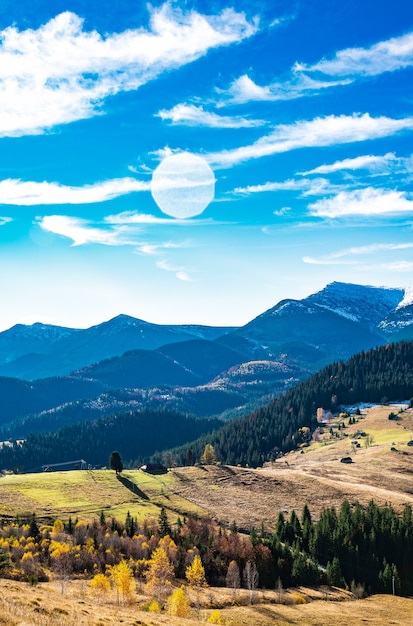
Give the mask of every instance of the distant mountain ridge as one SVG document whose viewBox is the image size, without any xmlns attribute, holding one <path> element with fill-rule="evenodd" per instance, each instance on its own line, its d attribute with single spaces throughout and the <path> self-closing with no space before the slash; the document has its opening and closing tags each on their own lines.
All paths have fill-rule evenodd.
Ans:
<svg viewBox="0 0 413 626">
<path fill-rule="evenodd" d="M 332 362 L 347 359 L 358 352 L 396 341 L 413 339 L 413 294 L 409 289 L 373 287 L 334 282 L 303 300 L 285 299 L 241 328 L 219 328 L 193 325 L 177 326 L 156 325 L 123 315 L 85 330 L 80 330 L 37 324 L 30 326 L 18 325 L 0 334 L 0 384 L 2 403 L 0 426 L 4 433 L 26 434 L 31 423 L 36 430 L 41 430 L 44 411 L 51 413 L 43 420 L 51 427 L 55 416 L 56 424 L 74 422 L 78 406 L 80 420 L 88 413 L 88 406 L 94 406 L 99 415 L 140 407 L 167 408 L 191 412 L 201 417 L 215 415 L 234 416 L 263 404 Z"/>
<path fill-rule="evenodd" d="M 333 281 L 320 291 L 301 300 L 291 299 L 283 300 L 242 327 L 214 327 L 198 325 L 164 325 L 154 324 L 125 315 L 120 315 L 110 320 L 86 329 L 74 329 L 38 323 L 28 326 L 18 324 L 0 334 L 0 376 L 18 377 L 27 380 L 64 375 L 109 358 L 118 357 L 131 350 L 166 350 L 165 346 L 196 340 L 205 340 L 215 345 L 220 344 L 242 355 L 244 361 L 261 359 L 290 360 L 313 370 L 337 358 L 347 358 L 359 350 L 373 347 L 387 341 L 413 338 L 413 291 L 409 289 L 365 286 Z"/>
<path fill-rule="evenodd" d="M 20 324 L 0 333 L 0 376 L 16 377 L 28 380 L 63 375 L 100 361 L 121 355 L 130 350 L 154 350 L 164 345 L 192 339 L 202 339 L 213 340 L 226 332 L 232 331 L 233 327 L 213 327 L 198 325 L 162 325 L 154 324 L 125 315 L 120 315 L 110 320 L 86 329 L 73 329 L 37 323 L 30 326 Z"/>
</svg>

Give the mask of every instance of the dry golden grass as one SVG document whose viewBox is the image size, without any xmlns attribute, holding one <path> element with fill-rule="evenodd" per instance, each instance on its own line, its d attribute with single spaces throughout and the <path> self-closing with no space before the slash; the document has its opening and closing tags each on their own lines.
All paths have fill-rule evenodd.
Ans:
<svg viewBox="0 0 413 626">
<path fill-rule="evenodd" d="M 263 520 L 269 531 L 273 528 L 280 510 L 287 514 L 293 509 L 300 512 L 306 502 L 316 519 L 323 507 L 332 506 L 339 508 L 344 498 L 353 503 L 357 501 L 366 506 L 372 498 L 380 505 L 390 504 L 400 512 L 406 503 L 413 504 L 413 448 L 407 446 L 407 441 L 413 438 L 413 409 L 402 412 L 397 422 L 389 421 L 388 414 L 400 410 L 397 406 L 379 406 L 365 410 L 359 422 L 343 429 L 343 439 L 330 439 L 328 426 L 324 440 L 312 444 L 302 452 L 292 452 L 265 468 L 254 470 L 245 468 L 216 466 L 185 468 L 178 468 L 172 471 L 176 479 L 173 488 L 185 498 L 193 502 L 228 524 L 235 520 L 240 527 L 259 526 Z M 373 444 L 366 449 L 363 444 L 365 438 L 359 439 L 362 447 L 354 451 L 351 442 L 359 429 L 373 436 Z M 352 456 L 353 464 L 344 464 L 339 461 L 343 456 Z"/>
<path fill-rule="evenodd" d="M 329 626 L 333 623 L 337 626 L 356 626 L 368 624 L 376 626 L 392 625 L 407 626 L 413 623 L 413 600 L 409 599 L 382 595 L 373 596 L 363 600 L 349 600 L 349 593 L 337 590 L 329 590 L 323 599 L 323 592 L 304 588 L 283 592 L 283 604 L 279 603 L 278 592 L 256 592 L 255 603 L 250 607 L 247 594 L 244 590 L 238 591 L 235 603 L 230 590 L 211 588 L 204 590 L 199 622 L 194 607 L 188 619 L 171 617 L 163 611 L 160 615 L 145 611 L 150 599 L 138 594 L 126 605 L 117 605 L 115 597 L 111 595 L 103 601 L 97 601 L 90 593 L 88 585 L 85 581 L 69 581 L 62 595 L 59 582 L 42 583 L 34 587 L 14 581 L 0 580 L 0 626 L 108 626 L 124 624 L 128 626 L 194 626 L 200 623 L 205 623 L 214 608 L 219 608 L 225 626 L 259 626 L 288 625 Z M 294 604 L 300 597 L 305 603 Z"/>
</svg>

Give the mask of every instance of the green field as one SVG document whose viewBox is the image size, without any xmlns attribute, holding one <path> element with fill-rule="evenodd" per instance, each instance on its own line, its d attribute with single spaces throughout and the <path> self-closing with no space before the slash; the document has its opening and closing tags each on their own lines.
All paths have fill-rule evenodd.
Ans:
<svg viewBox="0 0 413 626">
<path fill-rule="evenodd" d="M 69 516 L 86 520 L 98 517 L 103 510 L 106 517 L 114 517 L 123 520 L 128 512 L 139 520 L 158 516 L 162 505 L 167 510 L 169 519 L 174 522 L 177 517 L 193 512 L 203 513 L 202 510 L 173 492 L 173 477 L 169 474 L 158 476 L 149 475 L 139 470 L 123 471 L 122 476 L 136 486 L 135 493 L 116 478 L 114 472 L 109 470 L 79 470 L 71 471 L 16 475 L 7 475 L 0 478 L 0 516 L 14 517 L 18 514 L 23 515 L 35 512 L 40 519 L 52 519 L 59 517 L 66 520 Z"/>
</svg>

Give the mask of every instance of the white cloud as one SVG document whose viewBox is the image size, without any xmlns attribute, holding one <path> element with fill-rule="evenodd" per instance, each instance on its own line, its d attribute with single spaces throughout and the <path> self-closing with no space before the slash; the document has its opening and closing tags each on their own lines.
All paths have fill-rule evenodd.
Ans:
<svg viewBox="0 0 413 626">
<path fill-rule="evenodd" d="M 293 74 L 291 78 L 264 86 L 259 86 L 247 75 L 243 75 L 236 79 L 230 86 L 228 90 L 216 90 L 225 97 L 225 103 L 242 104 L 253 101 L 283 101 L 290 100 L 309 95 L 314 94 L 324 89 L 351 83 L 350 79 L 345 79 L 337 81 L 327 80 L 317 80 L 303 74 Z"/>
<path fill-rule="evenodd" d="M 105 229 L 90 223 L 86 220 L 75 217 L 60 215 L 50 215 L 38 219 L 37 224 L 44 230 L 64 237 L 72 240 L 72 245 L 75 246 L 94 243 L 113 246 L 120 245 L 130 245 L 134 243 L 127 233 L 118 228 Z"/>
<path fill-rule="evenodd" d="M 318 217 L 335 218 L 351 216 L 380 216 L 400 214 L 413 214 L 413 201 L 408 198 L 406 193 L 392 190 L 379 189 L 368 187 L 367 188 L 350 191 L 343 191 L 331 198 L 326 198 L 309 205 L 309 211 L 312 216 Z"/>
<path fill-rule="evenodd" d="M 263 120 L 253 120 L 240 116 L 221 116 L 211 112 L 205 111 L 203 107 L 199 106 L 183 104 L 179 104 L 169 110 L 162 110 L 157 114 L 162 120 L 170 121 L 176 125 L 197 126 L 215 128 L 248 128 L 261 126 L 267 123 Z"/>
<path fill-rule="evenodd" d="M 168 261 L 165 260 L 155 263 L 158 268 L 166 271 L 175 273 L 175 275 L 179 280 L 187 282 L 192 282 L 193 280 L 184 268 L 177 266 L 171 265 Z"/>
<path fill-rule="evenodd" d="M 159 225 L 188 225 L 188 220 L 181 220 L 165 218 L 158 218 L 151 215 L 131 212 L 124 212 L 117 215 L 106 216 L 101 222 L 94 222 L 77 217 L 62 215 L 50 215 L 37 218 L 36 223 L 42 230 L 53 233 L 72 240 L 72 245 L 99 244 L 113 246 L 135 246 L 138 253 L 143 254 L 157 254 L 160 250 L 189 247 L 189 241 L 177 242 L 154 243 L 141 242 L 144 226 Z M 191 220 L 191 226 L 208 225 L 215 225 L 219 223 L 211 220 Z"/>
<path fill-rule="evenodd" d="M 168 2 L 159 7 L 150 7 L 150 28 L 130 30 L 103 36 L 99 32 L 83 30 L 83 20 L 71 12 L 61 13 L 36 30 L 28 29 L 22 32 L 12 25 L 0 32 L 0 136 L 17 136 L 40 133 L 53 126 L 87 118 L 99 113 L 104 99 L 122 91 L 134 90 L 163 73 L 191 62 L 206 54 L 210 49 L 239 42 L 257 32 L 257 24 L 248 22 L 244 14 L 227 8 L 216 16 L 205 16 L 193 11 L 185 13 Z"/>
<path fill-rule="evenodd" d="M 333 59 L 329 60 L 324 59 L 313 65 L 297 64 L 294 71 L 317 72 L 331 76 L 374 76 L 386 72 L 398 70 L 413 66 L 413 32 L 401 36 L 377 43 L 367 48 L 349 48 L 339 51 Z"/>
<path fill-rule="evenodd" d="M 186 219 L 170 218 L 157 217 L 150 214 L 139 213 L 132 211 L 126 211 L 119 214 L 110 215 L 104 218 L 104 222 L 107 224 L 128 225 L 136 224 L 149 225 L 157 224 L 158 225 L 178 225 L 176 226 L 214 225 L 219 224 L 211 219 L 194 219 L 190 221 Z"/>
<path fill-rule="evenodd" d="M 12 217 L 0 216 L 0 226 L 2 226 L 13 221 Z"/>
<path fill-rule="evenodd" d="M 280 217 L 285 215 L 291 212 L 291 207 L 283 207 L 281 208 L 273 211 L 273 214 L 276 216 Z"/>
<path fill-rule="evenodd" d="M 85 204 L 103 202 L 130 193 L 150 190 L 150 183 L 137 180 L 133 178 L 123 178 L 121 179 L 114 179 L 91 185 L 86 185 L 82 187 L 67 186 L 56 183 L 25 181 L 10 179 L 0 181 L 0 203 L 13 205 L 24 206 L 59 204 Z"/>
<path fill-rule="evenodd" d="M 137 249 L 137 253 L 144 255 L 152 256 L 160 254 L 166 249 L 176 249 L 189 247 L 191 244 L 187 241 L 183 242 L 174 242 L 152 243 L 143 243 L 139 245 Z"/>
<path fill-rule="evenodd" d="M 272 100 L 272 95 L 271 90 L 268 86 L 264 87 L 259 86 L 247 75 L 242 75 L 231 84 L 227 92 L 217 91 L 220 93 L 224 93 L 233 103 L 244 103 L 252 101 L 261 101 Z"/>
<path fill-rule="evenodd" d="M 271 134 L 262 137 L 252 144 L 229 150 L 203 155 L 210 163 L 218 167 L 226 167 L 249 160 L 286 152 L 299 148 L 322 147 L 370 140 L 393 135 L 401 131 L 413 129 L 413 117 L 398 119 L 383 117 L 372 118 L 369 113 L 361 114 L 322 117 L 307 121 L 299 121 L 291 125 L 285 124 L 278 125 Z"/>
<path fill-rule="evenodd" d="M 387 169 L 390 164 L 396 162 L 397 158 L 394 153 L 388 153 L 384 156 L 364 155 L 353 158 L 350 158 L 338 161 L 332 164 L 325 164 L 311 170 L 304 172 L 299 172 L 302 176 L 314 174 L 328 174 L 343 170 L 352 170 L 365 169 L 370 170 Z"/>
<path fill-rule="evenodd" d="M 379 265 L 379 269 L 388 270 L 398 272 L 404 272 L 409 271 L 409 272 L 413 270 L 413 262 L 405 261 L 398 261 Z M 375 267 L 371 269 L 377 269 L 377 266 L 373 266 Z"/>
<path fill-rule="evenodd" d="M 177 272 L 176 273 L 176 277 L 180 280 L 186 282 L 193 282 L 193 280 L 187 272 L 183 271 L 179 271 Z"/>
<path fill-rule="evenodd" d="M 228 90 L 216 90 L 225 97 L 221 105 L 227 103 L 240 104 L 255 101 L 270 101 L 289 100 L 315 94 L 324 89 L 350 84 L 360 77 L 380 75 L 385 72 L 401 70 L 413 66 L 413 32 L 378 43 L 368 48 L 348 48 L 337 52 L 334 58 L 330 60 L 323 59 L 312 65 L 297 62 L 291 69 L 289 76 L 272 82 L 264 86 L 258 86 L 246 73 L 232 82 Z"/>
<path fill-rule="evenodd" d="M 252 185 L 245 187 L 235 188 L 234 193 L 249 195 L 259 193 L 279 191 L 300 191 L 302 196 L 319 195 L 329 193 L 335 193 L 343 188 L 340 186 L 332 185 L 327 179 L 321 178 L 315 179 L 291 179 L 280 182 L 268 182 L 264 184 Z"/>
</svg>

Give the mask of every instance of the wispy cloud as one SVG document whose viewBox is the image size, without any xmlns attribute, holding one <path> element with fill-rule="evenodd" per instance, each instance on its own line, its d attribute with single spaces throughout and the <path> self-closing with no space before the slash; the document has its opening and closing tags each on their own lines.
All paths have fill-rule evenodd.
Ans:
<svg viewBox="0 0 413 626">
<path fill-rule="evenodd" d="M 303 176 L 315 174 L 328 174 L 344 170 L 356 170 L 363 169 L 376 171 L 377 170 L 388 169 L 389 165 L 398 161 L 398 160 L 394 153 L 388 153 L 384 156 L 364 155 L 358 157 L 345 159 L 340 161 L 337 161 L 332 164 L 325 164 L 311 170 L 304 172 L 298 172 Z"/>
<path fill-rule="evenodd" d="M 37 29 L 18 30 L 14 25 L 0 31 L 0 136 L 17 136 L 40 133 L 49 128 L 76 120 L 85 119 L 99 113 L 104 99 L 120 92 L 134 90 L 168 70 L 176 69 L 201 57 L 211 49 L 236 43 L 255 34 L 258 24 L 248 22 L 244 14 L 228 8 L 214 16 L 205 16 L 195 11 L 184 12 L 169 1 L 158 7 L 149 6 L 150 24 L 148 29 L 133 29 L 103 36 L 96 31 L 83 30 L 83 20 L 70 11 L 62 13 Z"/>
<path fill-rule="evenodd" d="M 379 42 L 367 48 L 348 48 L 337 52 L 332 60 L 323 59 L 314 65 L 296 64 L 295 71 L 306 72 L 319 72 L 325 75 L 334 76 L 374 76 L 387 72 L 395 71 L 413 66 L 413 32 L 404 35 Z"/>
<path fill-rule="evenodd" d="M 147 226 L 177 225 L 206 226 L 221 224 L 212 220 L 184 220 L 155 217 L 149 214 L 145 214 L 129 211 L 114 215 L 106 216 L 100 221 L 87 220 L 82 218 L 64 215 L 49 215 L 36 218 L 36 223 L 41 229 L 72 240 L 72 245 L 76 246 L 88 244 L 99 244 L 113 246 L 135 246 L 137 252 L 143 254 L 157 254 L 160 250 L 189 247 L 189 241 L 180 242 L 150 243 L 142 241 L 142 234 Z"/>
<path fill-rule="evenodd" d="M 253 101 L 275 101 L 290 100 L 306 96 L 314 95 L 325 89 L 351 84 L 358 79 L 408 68 L 413 66 L 413 32 L 378 43 L 366 48 L 349 48 L 338 51 L 333 59 L 323 59 L 314 64 L 295 63 L 288 74 L 273 81 L 267 85 L 261 86 L 257 84 L 246 73 L 233 81 L 227 90 L 216 89 L 222 98 L 220 105 L 228 104 L 241 104 Z"/>
<path fill-rule="evenodd" d="M 377 216 L 413 214 L 413 200 L 409 198 L 405 192 L 376 188 L 369 187 L 350 191 L 343 191 L 331 198 L 326 198 L 319 200 L 308 207 L 310 214 L 315 217 L 336 218 L 351 216 Z"/>
<path fill-rule="evenodd" d="M 167 261 L 163 260 L 156 263 L 156 266 L 160 269 L 170 272 L 173 272 L 178 279 L 185 282 L 193 282 L 193 280 L 188 273 L 186 269 L 181 267 L 172 265 Z"/>
<path fill-rule="evenodd" d="M 234 193 L 245 195 L 270 192 L 283 191 L 300 191 L 302 196 L 307 196 L 337 193 L 337 192 L 343 188 L 341 185 L 332 185 L 326 178 L 318 178 L 314 179 L 291 179 L 279 182 L 267 182 L 263 184 L 253 185 L 245 187 L 239 187 L 234 190 Z"/>
<path fill-rule="evenodd" d="M 169 121 L 175 125 L 196 126 L 214 128 L 249 128 L 262 126 L 267 123 L 263 120 L 255 120 L 240 116 L 222 116 L 212 112 L 207 111 L 201 106 L 183 104 L 179 104 L 169 110 L 160 110 L 157 115 L 164 121 Z"/>
<path fill-rule="evenodd" d="M 13 221 L 12 217 L 0 216 L 0 226 L 2 226 Z"/>
<path fill-rule="evenodd" d="M 23 206 L 73 204 L 86 204 L 103 202 L 127 194 L 134 192 L 148 191 L 151 183 L 129 178 L 109 180 L 91 185 L 80 187 L 61 185 L 57 183 L 25 181 L 14 179 L 7 179 L 0 182 L 0 203 L 5 204 Z"/>
<path fill-rule="evenodd" d="M 224 104 L 242 104 L 254 101 L 286 101 L 317 93 L 325 89 L 350 83 L 350 79 L 345 79 L 336 81 L 330 80 L 318 80 L 302 74 L 293 73 L 290 77 L 284 80 L 274 82 L 264 86 L 259 86 L 246 74 L 241 76 L 232 82 L 228 90 L 216 90 L 224 98 L 218 103 L 221 107 Z"/>
<path fill-rule="evenodd" d="M 118 214 L 110 215 L 105 217 L 103 221 L 107 224 L 126 225 L 140 224 L 143 225 L 170 225 L 183 226 L 216 225 L 222 222 L 216 222 L 210 218 L 206 219 L 192 219 L 166 218 L 154 216 L 150 214 L 146 214 L 132 211 L 126 211 Z"/>
<path fill-rule="evenodd" d="M 190 241 L 179 242 L 175 242 L 167 241 L 169 242 L 156 243 L 152 243 L 148 242 L 140 244 L 137 248 L 136 251 L 138 254 L 150 256 L 155 256 L 161 254 L 166 250 L 171 249 L 177 249 L 190 247 Z"/>
<path fill-rule="evenodd" d="M 128 233 L 119 228 L 114 227 L 110 228 L 105 228 L 90 222 L 90 221 L 75 217 L 60 215 L 51 215 L 38 218 L 37 223 L 40 228 L 46 231 L 72 240 L 72 245 L 77 246 L 87 244 L 99 244 L 112 246 L 137 244 L 130 237 Z"/>
<path fill-rule="evenodd" d="M 210 153 L 204 157 L 216 167 L 229 167 L 235 164 L 258 158 L 286 152 L 300 148 L 313 147 L 322 147 L 370 140 L 393 135 L 399 132 L 413 129 L 413 117 L 395 119 L 383 116 L 375 118 L 366 113 L 362 114 L 320 117 L 309 121 L 299 121 L 293 124 L 284 124 L 276 126 L 272 133 L 262 137 L 252 144 L 229 150 L 224 150 L 220 152 Z"/>
<path fill-rule="evenodd" d="M 377 253 L 392 251 L 396 251 L 413 249 L 413 243 L 375 243 L 364 246 L 358 246 L 336 251 L 330 254 L 319 256 L 321 257 L 303 257 L 303 262 L 316 265 L 350 265 L 356 264 L 360 263 L 357 257 L 371 255 Z"/>
</svg>

